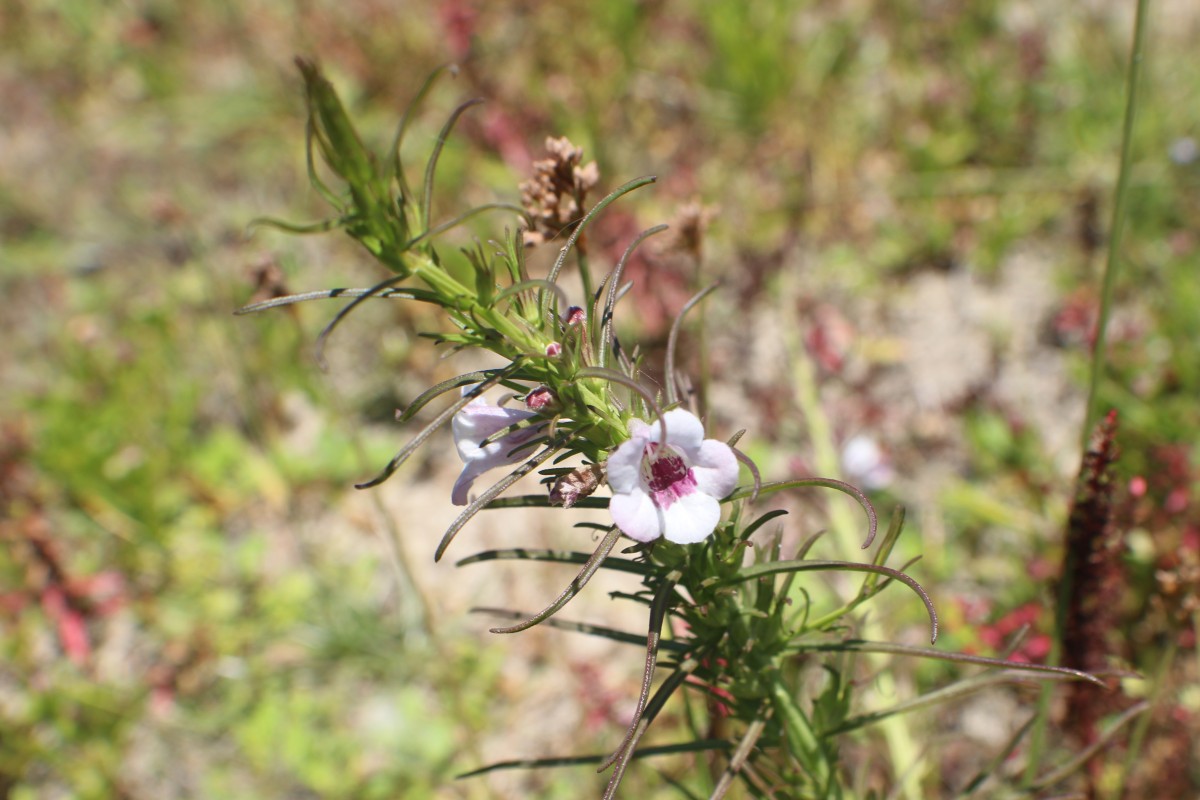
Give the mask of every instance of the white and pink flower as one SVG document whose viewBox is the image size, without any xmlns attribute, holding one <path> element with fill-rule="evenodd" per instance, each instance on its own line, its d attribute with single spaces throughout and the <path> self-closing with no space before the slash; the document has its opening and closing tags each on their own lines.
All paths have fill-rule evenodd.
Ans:
<svg viewBox="0 0 1200 800">
<path fill-rule="evenodd" d="M 481 445 L 484 441 L 508 427 L 539 415 L 530 411 L 493 405 L 477 397 L 452 418 L 452 430 L 456 448 L 465 465 L 452 490 L 452 502 L 456 505 L 468 505 L 471 488 L 476 478 L 494 468 L 514 464 L 529 456 L 530 448 L 520 446 L 541 435 L 543 425 L 535 424 L 514 431 L 497 440 Z"/>
<path fill-rule="evenodd" d="M 730 446 L 717 440 L 704 438 L 703 425 L 696 416 L 680 408 L 663 415 L 667 431 L 667 441 L 662 443 L 660 425 L 633 420 L 630 426 L 631 438 L 616 449 L 607 460 L 607 478 L 613 493 L 609 506 L 614 522 L 624 534 L 638 541 L 649 542 L 661 537 L 679 544 L 697 543 L 712 534 L 720 520 L 719 500 L 729 494 L 737 484 L 738 468 L 737 460 Z"/>
</svg>

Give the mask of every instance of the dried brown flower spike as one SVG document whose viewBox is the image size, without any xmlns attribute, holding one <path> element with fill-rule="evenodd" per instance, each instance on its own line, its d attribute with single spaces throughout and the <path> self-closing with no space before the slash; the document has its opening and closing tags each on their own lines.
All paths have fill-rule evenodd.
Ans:
<svg viewBox="0 0 1200 800">
<path fill-rule="evenodd" d="M 569 234 L 574 226 L 582 218 L 587 192 L 597 184 L 600 172 L 594 160 L 581 167 L 583 149 L 574 146 L 566 137 L 548 137 L 545 144 L 550 157 L 533 162 L 534 176 L 520 185 L 523 206 L 529 219 L 529 228 L 524 234 L 525 246 L 535 246 L 563 234 Z M 580 237 L 575 246 L 582 251 L 584 238 Z"/>
<path fill-rule="evenodd" d="M 664 247 L 664 251 L 684 254 L 698 264 L 702 261 L 704 234 L 718 212 L 715 207 L 703 205 L 697 201 L 691 201 L 679 208 L 671 224 L 672 236 Z"/>
</svg>

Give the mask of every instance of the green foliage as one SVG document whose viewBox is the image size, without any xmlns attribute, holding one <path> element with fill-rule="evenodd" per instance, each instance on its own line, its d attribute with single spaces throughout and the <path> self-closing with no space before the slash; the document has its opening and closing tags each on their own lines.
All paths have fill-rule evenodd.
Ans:
<svg viewBox="0 0 1200 800">
<path fill-rule="evenodd" d="M 8 112 L 0 168 L 0 283 L 6 297 L 0 414 L 30 441 L 17 463 L 33 468 L 31 483 L 2 515 L 0 789 L 14 797 L 75 796 L 440 796 L 454 773 L 476 764 L 465 730 L 495 730 L 500 656 L 470 635 L 433 654 L 366 587 L 379 584 L 380 554 L 360 541 L 335 558 L 315 518 L 344 502 L 342 490 L 395 450 L 392 435 L 370 435 L 361 456 L 350 443 L 357 421 L 381 416 L 443 378 L 407 340 L 362 383 L 335 372 L 346 407 L 335 411 L 307 355 L 317 314 L 262 321 L 228 317 L 251 293 L 242 269 L 269 256 L 316 285 L 368 285 L 351 247 L 239 235 L 257 213 L 319 219 L 326 199 L 306 185 L 294 53 L 320 55 L 362 130 L 351 130 L 320 79 L 308 82 L 317 151 L 354 157 L 321 172 L 341 223 L 385 263 L 417 233 L 462 209 L 512 195 L 522 149 L 554 132 L 583 133 L 607 175 L 669 175 L 651 203 L 693 196 L 722 205 L 710 259 L 737 297 L 739 324 L 790 300 L 773 274 L 801 271 L 817 293 L 880 304 L 927 268 L 999 274 L 1012 247 L 1046 247 L 1061 288 L 1093 285 L 1095 239 L 1103 237 L 1119 131 L 1126 20 L 1090 10 L 1045 21 L 1004 2 L 960 4 L 640 4 L 474 4 L 473 52 L 450 96 L 486 95 L 485 117 L 461 125 L 465 146 L 444 150 L 435 204 L 399 203 L 387 145 L 398 111 L 453 46 L 449 18 L 420 3 L 395 21 L 369 5 L 8 3 L 0 13 L 0 83 Z M 1186 17 L 1157 20 L 1135 137 L 1130 216 L 1110 365 L 1100 400 L 1121 410 L 1121 479 L 1148 478 L 1147 495 L 1133 503 L 1137 524 L 1137 666 L 1152 667 L 1172 629 L 1152 604 L 1161 559 L 1179 551 L 1196 513 L 1171 504 L 1193 481 L 1198 384 L 1196 165 L 1168 161 L 1171 142 L 1196 133 L 1197 64 Z M 947 416 L 952 438 L 967 454 L 905 539 L 938 535 L 923 564 L 956 643 L 976 643 L 947 594 L 978 592 L 1011 605 L 1046 596 L 1030 565 L 1054 558 L 1065 481 L 1046 443 L 995 405 L 967 406 Z M 97 598 L 85 623 L 93 648 L 113 648 L 80 667 L 67 659 L 22 535 L 40 525 L 50 531 L 72 579 L 117 573 L 127 587 L 114 610 Z M 837 673 L 810 673 L 813 703 L 783 704 L 827 732 L 863 709 L 845 708 L 856 656 L 837 661 Z M 804 601 L 778 577 L 738 588 L 758 614 L 733 626 L 739 642 L 772 640 L 784 624 L 770 600 Z M 360 357 L 398 323 L 468 345 L 407 302 L 344 334 Z M 786 386 L 772 384 L 747 400 L 755 429 L 796 414 Z M 429 114 L 412 119 L 404 154 L 426 156 L 447 110 L 435 94 Z M 445 272 L 486 305 L 497 289 L 448 248 Z M 791 435 L 751 445 L 755 460 L 776 469 L 800 451 Z M 888 667 L 921 690 L 945 682 L 949 670 L 900 660 Z M 886 765 L 882 738 L 867 732 L 844 751 Z M 574 796 L 578 779 L 552 777 L 526 796 Z M 313 437 L 292 438 L 292 401 L 312 410 Z M 349 711 L 366 688 L 382 712 L 369 725 Z M 1056 345 L 1083 375 L 1085 335 Z M 166 677 L 175 682 L 165 718 L 153 691 Z M 917 620 L 897 603 L 894 631 Z M 179 779 L 159 786 L 137 764 Z M 488 796 L 488 790 L 462 783 L 449 791 Z M 666 732 L 682 724 L 667 712 L 657 724 Z M 694 788 L 705 770 L 685 764 Z M 819 768 L 823 754 L 797 745 Z M 924 786 L 941 786 L 934 764 Z"/>
</svg>

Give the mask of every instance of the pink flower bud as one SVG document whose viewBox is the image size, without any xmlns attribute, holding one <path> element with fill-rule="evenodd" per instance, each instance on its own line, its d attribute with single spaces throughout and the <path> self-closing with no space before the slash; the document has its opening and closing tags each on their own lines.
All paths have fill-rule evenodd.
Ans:
<svg viewBox="0 0 1200 800">
<path fill-rule="evenodd" d="M 568 308 L 565 317 L 565 321 L 568 326 L 582 325 L 586 320 L 586 313 L 583 308 L 576 306 L 572 306 Z"/>
<path fill-rule="evenodd" d="M 549 357 L 556 357 L 560 355 L 562 351 L 562 347 L 560 343 L 556 342 L 550 342 L 545 349 L 545 354 Z"/>
<path fill-rule="evenodd" d="M 527 407 L 532 411 L 541 411 L 556 402 L 556 398 L 553 391 L 543 386 L 530 391 L 526 396 L 525 401 Z"/>
</svg>

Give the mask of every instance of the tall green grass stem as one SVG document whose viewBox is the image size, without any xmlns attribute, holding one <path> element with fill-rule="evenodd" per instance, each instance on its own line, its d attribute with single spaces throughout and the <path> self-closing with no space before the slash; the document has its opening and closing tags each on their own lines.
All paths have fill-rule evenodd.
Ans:
<svg viewBox="0 0 1200 800">
<path fill-rule="evenodd" d="M 1132 142 L 1138 102 L 1138 90 L 1144 57 L 1145 28 L 1149 0 L 1137 0 L 1132 47 L 1126 82 L 1126 103 L 1123 126 L 1119 168 L 1112 213 L 1100 305 L 1093 347 L 1085 420 L 1081 433 L 1082 452 L 1086 452 L 1091 432 L 1099 416 L 1098 388 L 1103 376 L 1106 351 L 1106 332 L 1111 310 L 1112 298 L 1127 214 L 1127 207 L 1132 167 Z"/>
</svg>

